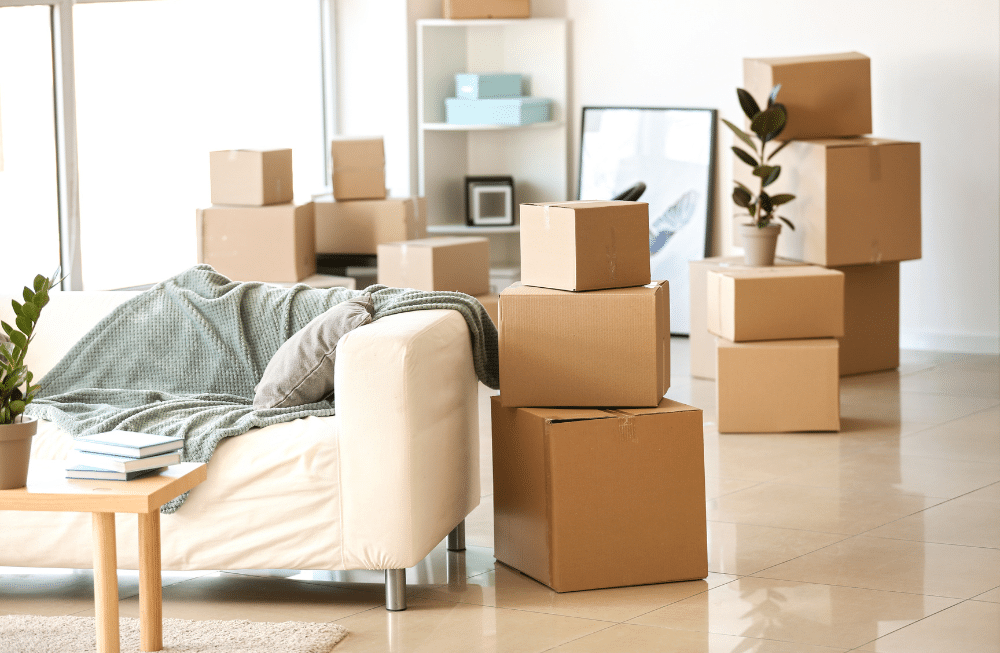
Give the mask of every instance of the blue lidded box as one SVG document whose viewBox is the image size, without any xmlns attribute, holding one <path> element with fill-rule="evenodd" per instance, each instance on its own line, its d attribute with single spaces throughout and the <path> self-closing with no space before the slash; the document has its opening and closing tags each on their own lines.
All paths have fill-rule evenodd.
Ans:
<svg viewBox="0 0 1000 653">
<path fill-rule="evenodd" d="M 511 98 L 522 96 L 522 78 L 521 74 L 487 74 L 461 73 L 456 75 L 456 97 L 466 99 Z"/>
<path fill-rule="evenodd" d="M 520 97 L 514 98 L 479 99 L 445 98 L 447 124 L 466 125 L 523 125 L 551 120 L 551 100 L 545 98 Z"/>
</svg>

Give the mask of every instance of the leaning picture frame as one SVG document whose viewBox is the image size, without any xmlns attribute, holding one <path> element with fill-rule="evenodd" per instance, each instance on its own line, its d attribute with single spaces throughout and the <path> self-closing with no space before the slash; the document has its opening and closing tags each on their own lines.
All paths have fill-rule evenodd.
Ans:
<svg viewBox="0 0 1000 653">
<path fill-rule="evenodd" d="M 688 261 L 702 259 L 710 255 L 714 203 L 717 111 L 713 109 L 687 108 L 587 106 L 582 111 L 577 199 L 590 200 L 630 199 L 649 203 L 651 275 L 653 279 L 669 281 L 671 334 L 686 335 L 690 333 L 690 299 Z"/>
</svg>

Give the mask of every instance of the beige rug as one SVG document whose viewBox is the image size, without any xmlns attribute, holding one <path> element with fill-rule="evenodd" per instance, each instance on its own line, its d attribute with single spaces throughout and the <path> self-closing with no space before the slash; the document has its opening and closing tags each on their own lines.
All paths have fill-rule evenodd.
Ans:
<svg viewBox="0 0 1000 653">
<path fill-rule="evenodd" d="M 163 622 L 163 651 L 171 653 L 313 653 L 328 653 L 347 635 L 347 629 L 333 623 L 224 621 L 193 621 L 167 618 Z M 24 615 L 0 616 L 0 653 L 90 653 L 96 651 L 96 640 L 94 618 L 69 616 L 51 617 Z M 139 649 L 139 619 L 123 618 L 120 621 L 121 653 L 137 653 Z"/>
</svg>

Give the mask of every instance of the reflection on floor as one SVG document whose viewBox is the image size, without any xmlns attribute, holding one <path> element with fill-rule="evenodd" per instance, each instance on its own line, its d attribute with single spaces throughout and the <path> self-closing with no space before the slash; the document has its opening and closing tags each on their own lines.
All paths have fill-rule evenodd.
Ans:
<svg viewBox="0 0 1000 653">
<path fill-rule="evenodd" d="M 492 558 L 492 482 L 487 392 L 482 392 L 483 500 L 467 522 L 467 553 L 448 554 L 442 545 L 408 574 L 409 610 L 397 614 L 384 611 L 382 573 L 273 571 L 164 573 L 164 616 L 193 619 L 223 619 L 335 621 L 351 630 L 337 652 L 501 652 L 682 651 L 686 653 L 798 653 L 843 651 L 1000 653 L 1000 361 L 998 357 L 905 352 L 900 370 L 845 378 L 842 387 L 843 432 L 836 434 L 719 435 L 715 427 L 714 383 L 689 378 L 687 340 L 674 338 L 671 398 L 705 409 L 710 575 L 705 581 L 559 594 L 501 565 Z M 0 613 L 93 615 L 90 571 L 0 569 Z M 122 571 L 120 585 L 121 615 L 138 616 L 136 574 Z"/>
</svg>

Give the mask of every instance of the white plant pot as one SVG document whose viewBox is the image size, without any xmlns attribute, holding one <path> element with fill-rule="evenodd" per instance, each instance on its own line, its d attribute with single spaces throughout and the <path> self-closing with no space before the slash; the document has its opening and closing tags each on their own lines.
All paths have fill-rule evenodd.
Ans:
<svg viewBox="0 0 1000 653">
<path fill-rule="evenodd" d="M 781 225 L 773 223 L 760 228 L 750 224 L 740 224 L 740 231 L 744 252 L 744 259 L 745 265 L 753 267 L 762 267 L 773 266 L 775 255 L 777 239 L 781 230 Z"/>
<path fill-rule="evenodd" d="M 25 486 L 28 472 L 32 438 L 36 432 L 38 423 L 36 418 L 22 416 L 20 421 L 10 424 L 0 425 L 0 490 L 19 488 Z"/>
</svg>

